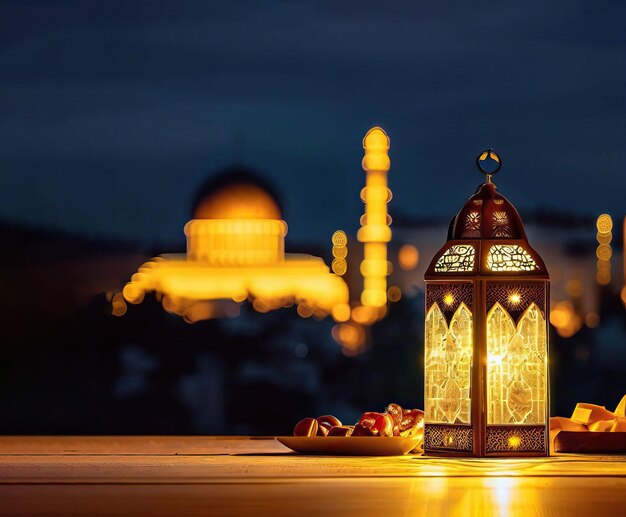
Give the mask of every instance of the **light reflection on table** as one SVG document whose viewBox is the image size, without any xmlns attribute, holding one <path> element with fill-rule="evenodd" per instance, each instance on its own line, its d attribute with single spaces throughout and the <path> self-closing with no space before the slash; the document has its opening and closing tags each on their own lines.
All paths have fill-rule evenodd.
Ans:
<svg viewBox="0 0 626 517">
<path fill-rule="evenodd" d="M 0 515 L 166 515 L 357 515 L 361 516 L 468 515 L 504 516 L 565 515 L 623 515 L 626 510 L 623 495 L 626 491 L 626 456 L 563 456 L 551 458 L 517 459 L 449 459 L 412 456 L 383 458 L 302 456 L 290 453 L 276 441 L 228 437 L 98 437 L 0 438 Z"/>
</svg>

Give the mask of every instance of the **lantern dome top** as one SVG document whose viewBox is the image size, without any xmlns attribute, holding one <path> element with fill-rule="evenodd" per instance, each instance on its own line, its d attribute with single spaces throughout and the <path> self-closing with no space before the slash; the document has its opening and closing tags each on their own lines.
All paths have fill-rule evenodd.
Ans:
<svg viewBox="0 0 626 517">
<path fill-rule="evenodd" d="M 467 275 L 483 274 L 488 275 L 530 275 L 539 278 L 547 278 L 547 271 L 544 262 L 528 242 L 521 218 L 515 208 L 498 190 L 490 178 L 500 170 L 503 161 L 491 148 L 480 154 L 476 161 L 479 169 L 487 176 L 487 181 L 480 185 L 451 221 L 448 229 L 447 242 L 435 256 L 426 272 L 426 279 L 446 277 L 453 273 Z M 496 165 L 488 170 L 484 163 L 489 157 Z"/>
<path fill-rule="evenodd" d="M 449 228 L 448 239 L 526 239 L 525 233 L 521 219 L 516 209 L 505 197 L 498 192 L 494 183 L 488 182 L 479 186 L 475 192 L 452 220 Z"/>
</svg>

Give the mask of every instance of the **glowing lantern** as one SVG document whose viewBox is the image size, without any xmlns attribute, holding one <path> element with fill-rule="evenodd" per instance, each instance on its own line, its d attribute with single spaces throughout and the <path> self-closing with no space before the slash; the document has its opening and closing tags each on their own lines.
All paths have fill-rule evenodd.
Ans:
<svg viewBox="0 0 626 517">
<path fill-rule="evenodd" d="M 549 277 L 543 261 L 529 244 L 520 217 L 510 202 L 497 192 L 491 178 L 501 167 L 500 156 L 488 149 L 477 158 L 478 168 L 487 175 L 487 182 L 481 185 L 451 222 L 446 243 L 433 259 L 426 272 L 425 369 L 425 452 L 432 453 L 482 456 L 523 455 L 543 456 L 548 454 L 548 339 L 547 328 Z M 490 173 L 484 168 L 489 160 L 496 165 Z"/>
</svg>

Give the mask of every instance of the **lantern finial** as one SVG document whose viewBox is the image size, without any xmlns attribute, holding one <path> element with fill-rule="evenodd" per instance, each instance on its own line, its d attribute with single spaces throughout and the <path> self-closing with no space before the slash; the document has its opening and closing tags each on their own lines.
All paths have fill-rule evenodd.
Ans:
<svg viewBox="0 0 626 517">
<path fill-rule="evenodd" d="M 477 166 L 481 172 L 487 176 L 487 183 L 491 183 L 492 176 L 498 173 L 502 165 L 502 160 L 498 154 L 491 148 L 484 151 L 477 157 L 476 162 Z"/>
</svg>

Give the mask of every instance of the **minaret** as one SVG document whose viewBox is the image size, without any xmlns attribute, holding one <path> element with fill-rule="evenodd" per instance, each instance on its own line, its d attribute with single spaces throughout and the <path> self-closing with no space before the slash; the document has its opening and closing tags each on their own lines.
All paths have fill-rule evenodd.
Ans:
<svg viewBox="0 0 626 517">
<path fill-rule="evenodd" d="M 361 227 L 357 234 L 357 239 L 364 244 L 364 259 L 361 264 L 360 270 L 364 280 L 364 287 L 361 297 L 361 305 L 377 308 L 384 308 L 387 302 L 387 282 L 386 278 L 388 274 L 387 245 L 391 238 L 391 231 L 389 227 L 390 218 L 387 213 L 387 205 L 391 198 L 391 192 L 387 186 L 387 175 L 390 168 L 390 160 L 388 154 L 390 143 L 388 136 L 380 127 L 374 127 L 368 131 L 363 140 L 365 155 L 362 161 L 362 166 L 366 174 L 366 186 L 361 192 L 361 198 L 365 204 L 365 213 L 361 220 Z"/>
</svg>

